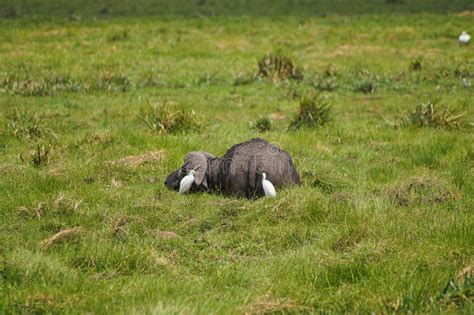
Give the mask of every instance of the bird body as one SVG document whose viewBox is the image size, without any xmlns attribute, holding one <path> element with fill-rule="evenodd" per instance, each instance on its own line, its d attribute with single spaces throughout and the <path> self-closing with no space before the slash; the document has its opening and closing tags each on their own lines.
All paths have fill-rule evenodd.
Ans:
<svg viewBox="0 0 474 315">
<path fill-rule="evenodd" d="M 181 194 L 185 194 L 189 192 L 192 185 L 194 181 L 194 174 L 196 174 L 196 172 L 195 170 L 191 170 L 188 175 L 187 175 L 181 179 L 180 183 L 179 192 Z"/>
<path fill-rule="evenodd" d="M 270 181 L 266 179 L 266 174 L 264 173 L 262 173 L 262 186 L 266 197 L 275 197 L 276 195 L 276 191 L 273 185 Z"/>
<path fill-rule="evenodd" d="M 471 38 L 471 36 L 465 31 L 463 31 L 459 37 L 458 39 L 461 44 L 468 44 Z"/>
</svg>

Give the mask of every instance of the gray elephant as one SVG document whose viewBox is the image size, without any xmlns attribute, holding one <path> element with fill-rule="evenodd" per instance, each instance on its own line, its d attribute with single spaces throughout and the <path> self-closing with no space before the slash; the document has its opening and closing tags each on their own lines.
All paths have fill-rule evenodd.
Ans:
<svg viewBox="0 0 474 315">
<path fill-rule="evenodd" d="M 301 181 L 290 155 L 276 146 L 260 138 L 255 138 L 248 141 L 235 145 L 228 150 L 223 157 L 219 158 L 207 152 L 191 152 L 185 156 L 183 166 L 166 177 L 165 186 L 178 191 L 181 179 L 188 174 L 190 170 L 195 169 L 194 181 L 190 192 L 197 191 L 220 192 L 228 196 L 244 196 L 248 198 L 264 196 L 262 185 L 262 173 L 266 173 L 267 179 L 271 181 L 277 189 L 287 185 L 300 185 Z"/>
</svg>

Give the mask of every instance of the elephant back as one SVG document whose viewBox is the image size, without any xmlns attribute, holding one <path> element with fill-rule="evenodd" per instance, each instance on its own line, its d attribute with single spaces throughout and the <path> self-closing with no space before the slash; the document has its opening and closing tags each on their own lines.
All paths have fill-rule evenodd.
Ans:
<svg viewBox="0 0 474 315">
<path fill-rule="evenodd" d="M 300 184 L 300 179 L 290 155 L 276 146 L 260 138 L 255 138 L 248 141 L 235 145 L 228 150 L 222 159 L 225 165 L 226 174 L 225 189 L 226 194 L 251 196 L 252 195 L 262 195 L 263 191 L 261 184 L 261 175 L 264 171 L 268 178 L 277 188 L 287 184 Z"/>
</svg>

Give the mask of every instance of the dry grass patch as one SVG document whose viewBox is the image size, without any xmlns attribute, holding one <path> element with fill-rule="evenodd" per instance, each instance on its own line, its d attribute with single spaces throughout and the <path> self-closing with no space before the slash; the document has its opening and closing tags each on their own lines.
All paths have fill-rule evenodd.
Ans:
<svg viewBox="0 0 474 315">
<path fill-rule="evenodd" d="M 299 313 L 311 310 L 309 307 L 299 304 L 287 299 L 281 299 L 273 297 L 269 295 L 265 295 L 252 304 L 248 305 L 244 312 L 246 314 L 276 314 L 295 313 Z"/>
<path fill-rule="evenodd" d="M 133 155 L 127 156 L 115 161 L 109 161 L 110 164 L 115 165 L 122 165 L 130 167 L 137 167 L 147 163 L 151 163 L 152 162 L 161 160 L 164 156 L 165 153 L 164 150 L 156 150 L 158 151 L 153 151 L 139 155 Z"/>
<path fill-rule="evenodd" d="M 58 243 L 73 239 L 82 234 L 85 230 L 81 227 L 75 227 L 73 228 L 69 228 L 62 230 L 48 238 L 40 242 L 40 246 L 45 250 L 49 248 L 51 246 Z"/>
<path fill-rule="evenodd" d="M 44 204 L 40 202 L 36 207 L 30 208 L 23 206 L 18 207 L 16 210 L 20 213 L 26 216 L 35 217 L 38 219 L 40 219 L 44 208 Z"/>
<path fill-rule="evenodd" d="M 55 212 L 68 214 L 66 213 L 73 213 L 77 211 L 82 203 L 82 200 L 77 200 L 67 197 L 64 193 L 60 193 L 57 198 L 56 198 L 52 204 L 52 207 Z"/>
<path fill-rule="evenodd" d="M 148 233 L 158 239 L 178 239 L 182 237 L 176 233 L 172 231 L 165 231 L 157 229 L 153 229 L 148 231 Z"/>
</svg>

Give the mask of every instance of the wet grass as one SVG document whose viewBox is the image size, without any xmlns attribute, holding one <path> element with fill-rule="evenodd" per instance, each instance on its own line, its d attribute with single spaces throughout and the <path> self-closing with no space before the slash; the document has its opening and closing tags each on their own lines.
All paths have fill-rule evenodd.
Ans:
<svg viewBox="0 0 474 315">
<path fill-rule="evenodd" d="M 162 313 L 367 312 L 386 313 L 449 312 L 472 313 L 472 275 L 459 272 L 474 265 L 473 247 L 474 159 L 472 85 L 474 70 L 472 47 L 457 45 L 458 32 L 471 26 L 471 15 L 385 15 L 308 17 L 123 18 L 105 19 L 22 18 L 0 21 L 0 313 L 111 312 L 137 313 L 150 312 Z M 279 191 L 276 199 L 245 200 L 205 194 L 180 195 L 163 187 L 164 177 L 181 164 L 182 158 L 188 151 L 204 150 L 221 156 L 232 144 L 260 135 L 291 153 L 304 183 L 302 187 Z M 450 108 L 463 113 L 462 128 L 423 128 L 399 121 L 430 100 L 436 104 L 435 113 Z M 301 96 L 315 93 L 330 101 L 331 122 L 312 128 L 287 129 L 298 113 Z M 258 60 L 278 50 L 300 68 L 302 80 L 270 80 L 259 76 Z M 194 111 L 199 116 L 200 128 L 188 128 Z"/>
</svg>

